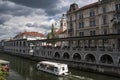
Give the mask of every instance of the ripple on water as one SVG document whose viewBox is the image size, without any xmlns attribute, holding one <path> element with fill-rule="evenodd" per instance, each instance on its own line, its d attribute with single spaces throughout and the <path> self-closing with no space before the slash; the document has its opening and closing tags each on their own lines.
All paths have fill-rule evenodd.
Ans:
<svg viewBox="0 0 120 80">
<path fill-rule="evenodd" d="M 9 74 L 7 78 L 7 80 L 25 80 L 21 75 L 13 70 L 10 70 Z"/>
</svg>

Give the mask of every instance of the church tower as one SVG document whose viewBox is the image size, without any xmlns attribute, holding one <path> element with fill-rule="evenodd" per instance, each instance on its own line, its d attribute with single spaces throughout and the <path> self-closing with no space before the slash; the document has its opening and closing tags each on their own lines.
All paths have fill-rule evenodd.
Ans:
<svg viewBox="0 0 120 80">
<path fill-rule="evenodd" d="M 65 14 L 63 14 L 60 22 L 60 28 L 63 32 L 64 31 L 67 29 L 67 22 L 65 16 Z"/>
</svg>

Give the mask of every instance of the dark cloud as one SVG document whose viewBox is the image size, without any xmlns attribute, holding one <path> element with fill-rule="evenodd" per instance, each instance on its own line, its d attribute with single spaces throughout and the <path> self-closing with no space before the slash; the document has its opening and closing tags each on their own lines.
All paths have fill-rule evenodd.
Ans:
<svg viewBox="0 0 120 80">
<path fill-rule="evenodd" d="M 0 5 L 0 14 L 7 14 L 17 16 L 26 16 L 30 14 L 32 11 L 33 13 L 33 9 L 22 6 L 17 5 L 13 3 L 6 1 L 2 1 L 2 3 Z"/>
<path fill-rule="evenodd" d="M 49 13 L 48 15 L 51 16 L 63 13 L 65 13 L 65 10 L 69 9 L 66 7 L 60 7 L 62 8 L 57 9 L 59 8 L 49 9 L 44 12 Z"/>
<path fill-rule="evenodd" d="M 18 4 L 24 5 L 29 7 L 36 8 L 50 9 L 56 7 L 56 4 L 59 3 L 59 0 L 10 0 L 8 1 L 12 1 Z"/>
<path fill-rule="evenodd" d="M 26 26 L 29 27 L 40 27 L 40 25 L 36 23 L 27 23 Z"/>
<path fill-rule="evenodd" d="M 56 14 L 61 12 L 61 10 L 56 8 L 58 6 L 62 6 L 57 4 L 60 3 L 60 0 L 10 0 L 8 1 L 12 1 L 16 3 L 17 4 L 23 5 L 28 7 L 35 8 L 39 8 L 44 9 L 48 16 L 52 16 Z"/>
<path fill-rule="evenodd" d="M 29 27 L 34 27 L 41 28 L 46 30 L 50 30 L 52 28 L 45 25 L 41 25 L 36 23 L 27 23 L 26 26 Z"/>
<path fill-rule="evenodd" d="M 4 22 L 8 21 L 12 18 L 10 16 L 4 15 L 0 15 L 0 24 L 4 24 Z"/>
</svg>

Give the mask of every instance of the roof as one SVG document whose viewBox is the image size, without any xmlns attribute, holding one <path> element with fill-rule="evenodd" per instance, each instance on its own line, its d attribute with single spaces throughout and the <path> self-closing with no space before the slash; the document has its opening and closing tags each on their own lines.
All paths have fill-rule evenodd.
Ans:
<svg viewBox="0 0 120 80">
<path fill-rule="evenodd" d="M 89 8 L 98 6 L 98 2 L 94 2 L 94 3 L 89 4 L 78 9 L 81 10 L 89 9 Z"/>
<path fill-rule="evenodd" d="M 28 36 L 41 37 L 45 37 L 42 33 L 34 32 L 22 32 L 24 33 L 20 33 L 16 36 L 15 35 L 15 39 L 17 37 L 25 36 L 24 35 Z"/>
<path fill-rule="evenodd" d="M 62 29 L 58 29 L 60 30 L 57 30 L 56 34 L 60 34 L 62 31 Z"/>
<path fill-rule="evenodd" d="M 55 66 L 66 65 L 68 64 L 56 63 L 56 62 L 44 61 L 40 61 L 42 62 L 38 62 L 41 63 L 51 65 Z"/>
<path fill-rule="evenodd" d="M 69 12 L 72 13 L 73 13 L 77 11 L 88 9 L 93 7 L 97 7 L 98 6 L 98 2 L 94 2 L 94 3 L 89 4 L 82 7 L 78 9 L 73 12 Z M 68 14 L 69 14 L 70 13 L 68 13 Z"/>
<path fill-rule="evenodd" d="M 67 30 L 62 31 L 62 29 L 59 29 L 56 33 L 57 35 L 60 34 L 66 33 Z"/>
<path fill-rule="evenodd" d="M 0 60 L 0 64 L 9 64 L 9 61 L 4 60 Z"/>
</svg>

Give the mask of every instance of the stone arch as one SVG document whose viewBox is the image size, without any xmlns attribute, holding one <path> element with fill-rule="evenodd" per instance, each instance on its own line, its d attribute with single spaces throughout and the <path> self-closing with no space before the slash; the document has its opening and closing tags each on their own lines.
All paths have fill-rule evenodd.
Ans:
<svg viewBox="0 0 120 80">
<path fill-rule="evenodd" d="M 120 57 L 119 58 L 118 56 L 117 63 L 120 68 Z"/>
<path fill-rule="evenodd" d="M 79 53 L 75 53 L 74 55 L 73 53 L 73 60 L 81 60 L 81 55 Z"/>
<path fill-rule="evenodd" d="M 100 59 L 100 63 L 113 64 L 113 59 L 110 55 L 106 54 L 105 54 L 101 56 Z"/>
<path fill-rule="evenodd" d="M 60 58 L 60 56 L 59 52 L 56 52 L 54 55 L 55 58 Z"/>
<path fill-rule="evenodd" d="M 65 59 L 69 59 L 70 57 L 70 56 L 66 51 L 63 55 L 64 60 Z"/>
<path fill-rule="evenodd" d="M 118 63 L 120 66 L 120 59 L 119 57 Z"/>
<path fill-rule="evenodd" d="M 85 61 L 91 62 L 95 62 L 96 60 L 94 55 L 92 54 L 87 54 L 85 57 Z"/>
<path fill-rule="evenodd" d="M 120 57 L 118 57 L 117 62 L 120 66 Z"/>
</svg>

